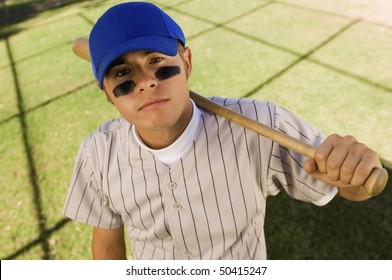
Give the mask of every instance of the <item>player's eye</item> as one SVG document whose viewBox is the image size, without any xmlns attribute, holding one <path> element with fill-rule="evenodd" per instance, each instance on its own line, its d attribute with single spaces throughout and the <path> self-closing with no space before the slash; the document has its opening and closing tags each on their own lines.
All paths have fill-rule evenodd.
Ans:
<svg viewBox="0 0 392 280">
<path fill-rule="evenodd" d="M 121 69 L 117 71 L 116 70 L 115 76 L 120 77 L 124 76 L 130 73 L 131 71 L 131 70 L 127 68 L 122 68 L 124 69 Z"/>
<path fill-rule="evenodd" d="M 149 62 L 149 64 L 153 64 L 161 62 L 163 59 L 162 57 L 153 57 Z"/>
</svg>

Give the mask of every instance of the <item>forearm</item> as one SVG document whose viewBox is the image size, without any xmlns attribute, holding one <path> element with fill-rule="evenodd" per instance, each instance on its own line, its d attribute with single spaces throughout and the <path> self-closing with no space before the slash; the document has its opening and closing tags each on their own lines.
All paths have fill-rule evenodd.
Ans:
<svg viewBox="0 0 392 280">
<path fill-rule="evenodd" d="M 112 230 L 98 228 L 94 228 L 93 232 L 92 247 L 92 256 L 94 260 L 126 260 L 126 253 L 124 235 L 124 230 L 122 226 L 120 228 Z"/>
</svg>

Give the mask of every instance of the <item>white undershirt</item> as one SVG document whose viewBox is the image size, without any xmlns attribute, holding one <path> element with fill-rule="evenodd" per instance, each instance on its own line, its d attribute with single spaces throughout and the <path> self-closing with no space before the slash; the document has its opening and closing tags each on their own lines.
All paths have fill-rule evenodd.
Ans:
<svg viewBox="0 0 392 280">
<path fill-rule="evenodd" d="M 165 148 L 161 149 L 152 149 L 145 145 L 139 136 L 134 125 L 132 128 L 133 134 L 140 146 L 149 151 L 160 161 L 169 167 L 170 167 L 185 154 L 192 143 L 196 136 L 201 119 L 201 112 L 191 99 L 193 110 L 192 117 L 188 125 L 184 131 L 176 141 L 169 146 Z"/>
</svg>

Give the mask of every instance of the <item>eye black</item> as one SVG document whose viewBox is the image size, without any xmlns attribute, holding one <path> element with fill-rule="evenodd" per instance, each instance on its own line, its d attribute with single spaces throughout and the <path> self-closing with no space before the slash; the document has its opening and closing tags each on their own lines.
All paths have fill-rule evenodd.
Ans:
<svg viewBox="0 0 392 280">
<path fill-rule="evenodd" d="M 180 74 L 181 70 L 179 66 L 164 66 L 166 67 L 161 67 L 156 71 L 155 76 L 158 80 L 165 80 Z"/>
<path fill-rule="evenodd" d="M 117 86 L 113 89 L 113 94 L 117 97 L 123 96 L 133 92 L 136 86 L 135 82 L 131 80 L 130 81 L 126 81 Z"/>
</svg>

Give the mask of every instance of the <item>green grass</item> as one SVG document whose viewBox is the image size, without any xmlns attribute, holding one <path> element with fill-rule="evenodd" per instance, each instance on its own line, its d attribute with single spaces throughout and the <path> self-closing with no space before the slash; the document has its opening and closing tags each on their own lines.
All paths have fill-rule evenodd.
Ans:
<svg viewBox="0 0 392 280">
<path fill-rule="evenodd" d="M 390 180 L 382 195 L 360 203 L 353 203 L 337 197 L 329 205 L 322 207 L 316 207 L 312 205 L 298 202 L 291 199 L 286 195 L 270 198 L 267 204 L 266 227 L 266 237 L 270 259 L 319 259 L 332 260 L 339 259 L 370 260 L 391 259 L 392 255 L 390 249 L 392 245 L 391 234 L 391 219 L 392 211 L 390 207 L 392 192 L 392 184 Z M 392 172 L 388 171 L 391 178 Z"/>
<path fill-rule="evenodd" d="M 313 7 L 312 1 L 304 0 L 278 1 L 204 1 L 156 0 L 182 25 L 193 53 L 194 67 L 190 82 L 192 89 L 206 96 L 217 95 L 231 97 L 247 96 L 275 102 L 318 126 L 326 133 L 352 134 L 376 150 L 384 160 L 391 178 L 392 163 L 391 126 L 392 85 L 388 76 L 390 69 L 391 24 L 370 23 L 365 21 L 350 26 L 360 14 L 365 18 L 363 7 L 358 7 L 355 0 L 344 0 L 344 6 L 353 9 L 341 9 L 337 0 L 335 11 L 331 3 L 324 7 Z M 61 213 L 71 175 L 77 150 L 82 139 L 103 122 L 119 115 L 97 88 L 89 64 L 73 55 L 71 51 L 71 43 L 74 38 L 88 34 L 92 24 L 107 7 L 120 1 L 70 1 L 65 6 L 28 15 L 13 24 L 0 26 L 0 163 L 0 185 L 2 192 L 0 199 L 1 259 L 90 259 L 91 227 L 66 220 Z M 383 194 L 365 202 L 355 203 L 337 198 L 324 208 L 292 200 L 284 193 L 268 199 L 265 231 L 269 259 L 392 259 L 392 209 L 392 184 L 391 179 Z M 21 11 L 32 3 L 8 0 L 10 11 Z M 373 18 L 380 12 L 378 19 L 383 18 L 382 11 L 370 6 Z"/>
</svg>

